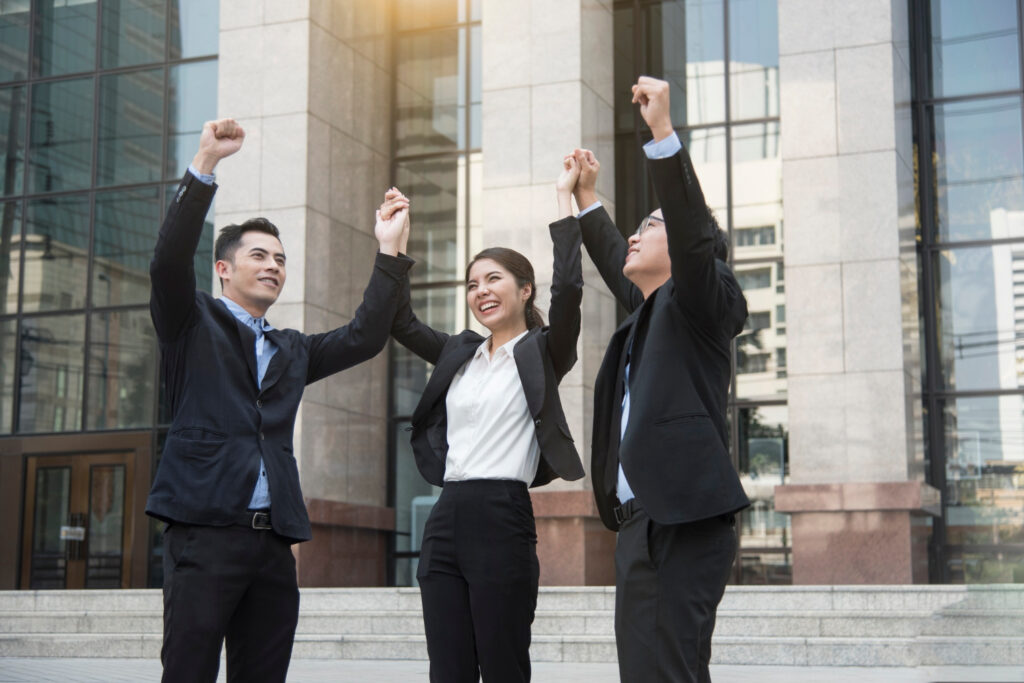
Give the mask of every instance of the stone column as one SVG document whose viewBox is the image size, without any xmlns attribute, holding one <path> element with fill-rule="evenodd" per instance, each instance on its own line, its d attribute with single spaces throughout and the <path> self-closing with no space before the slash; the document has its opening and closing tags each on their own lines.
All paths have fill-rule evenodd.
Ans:
<svg viewBox="0 0 1024 683">
<path fill-rule="evenodd" d="M 776 509 L 792 514 L 794 582 L 800 584 L 926 583 L 929 515 L 938 513 L 938 492 L 924 483 L 919 388 L 918 304 L 914 239 L 913 150 L 911 125 L 907 3 L 902 0 L 779 0 L 780 77 L 789 360 L 790 484 L 776 488 Z"/>
<path fill-rule="evenodd" d="M 287 282 L 280 299 L 267 316 L 274 325 L 314 333 L 345 325 L 359 304 L 374 258 L 373 211 L 390 177 L 391 100 L 390 4 L 368 0 L 301 0 L 297 2 L 221 0 L 218 112 L 239 119 L 248 135 L 242 152 L 218 168 L 217 226 L 263 214 L 280 228 L 288 260 Z M 388 534 L 394 527 L 394 511 L 387 507 L 387 358 L 383 355 L 308 387 L 296 422 L 295 453 L 313 527 L 313 541 L 295 546 L 301 586 L 384 585 Z"/>
<path fill-rule="evenodd" d="M 614 216 L 613 71 L 613 14 L 610 0 L 530 0 L 523 2 L 484 0 L 482 15 L 482 74 L 483 226 L 470 249 L 504 245 L 523 252 L 533 263 L 538 281 L 538 301 L 543 311 L 547 309 L 553 257 L 547 225 L 558 217 L 554 184 L 564 155 L 580 145 L 594 150 L 602 165 L 598 189 L 603 203 Z M 559 481 L 532 492 L 537 522 L 542 585 L 606 584 L 615 581 L 612 554 L 615 536 L 605 530 L 597 517 L 589 477 L 577 482 Z M 585 256 L 583 318 L 578 363 L 561 384 L 560 395 L 576 445 L 588 470 L 594 380 L 607 342 L 615 326 L 615 304 L 590 261 Z"/>
</svg>

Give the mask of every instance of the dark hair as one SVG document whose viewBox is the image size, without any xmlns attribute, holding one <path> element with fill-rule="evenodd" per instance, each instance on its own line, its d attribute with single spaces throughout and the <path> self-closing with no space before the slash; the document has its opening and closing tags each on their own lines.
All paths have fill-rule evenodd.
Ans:
<svg viewBox="0 0 1024 683">
<path fill-rule="evenodd" d="M 519 288 L 525 287 L 528 283 L 531 288 L 531 293 L 525 304 L 525 321 L 528 329 L 543 326 L 544 322 L 540 312 L 535 303 L 537 289 L 532 265 L 526 257 L 514 250 L 502 247 L 493 247 L 485 249 L 474 256 L 467 265 L 465 279 L 468 283 L 470 270 L 477 261 L 484 259 L 493 260 L 513 275 Z"/>
<path fill-rule="evenodd" d="M 225 260 L 233 263 L 233 257 L 239 246 L 244 233 L 251 231 L 256 231 L 268 234 L 280 240 L 279 229 L 266 218 L 258 217 L 246 221 L 241 224 L 231 224 L 222 228 L 216 240 L 214 252 L 215 261 Z"/>
</svg>

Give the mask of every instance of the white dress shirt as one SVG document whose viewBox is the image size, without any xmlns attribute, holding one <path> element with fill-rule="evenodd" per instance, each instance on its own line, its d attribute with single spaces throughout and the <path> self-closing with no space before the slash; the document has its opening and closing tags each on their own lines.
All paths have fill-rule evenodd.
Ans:
<svg viewBox="0 0 1024 683">
<path fill-rule="evenodd" d="M 533 422 L 513 354 L 514 345 L 528 332 L 524 332 L 489 354 L 488 339 L 479 346 L 473 356 L 456 374 L 451 383 L 446 397 L 448 449 L 444 481 L 460 481 L 474 479 L 497 479 L 520 480 L 529 485 L 537 474 L 540 451 Z"/>
</svg>

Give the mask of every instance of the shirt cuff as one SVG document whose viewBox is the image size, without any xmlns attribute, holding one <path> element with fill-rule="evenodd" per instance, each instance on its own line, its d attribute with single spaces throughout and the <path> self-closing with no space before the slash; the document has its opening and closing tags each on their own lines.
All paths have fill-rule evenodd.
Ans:
<svg viewBox="0 0 1024 683">
<path fill-rule="evenodd" d="M 681 150 L 682 146 L 677 134 L 674 131 L 671 135 L 657 142 L 652 140 L 645 144 L 643 148 L 646 155 L 649 159 L 658 159 L 671 157 Z"/>
<path fill-rule="evenodd" d="M 201 182 L 207 185 L 213 185 L 215 178 L 215 174 L 203 174 L 198 171 L 191 163 L 187 170 Z"/>
<path fill-rule="evenodd" d="M 585 215 L 596 209 L 602 206 L 601 200 L 598 200 L 593 203 L 584 209 L 579 212 L 576 217 L 581 218 Z"/>
</svg>

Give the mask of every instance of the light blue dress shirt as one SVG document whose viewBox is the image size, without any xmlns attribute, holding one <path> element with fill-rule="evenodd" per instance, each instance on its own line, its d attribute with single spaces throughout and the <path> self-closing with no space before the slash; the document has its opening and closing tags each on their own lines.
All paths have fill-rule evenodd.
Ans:
<svg viewBox="0 0 1024 683">
<path fill-rule="evenodd" d="M 648 158 L 653 159 L 667 158 L 677 153 L 683 147 L 676 133 L 672 134 L 659 142 L 651 141 L 644 145 L 644 151 Z M 624 379 L 625 389 L 622 404 L 622 413 L 620 427 L 620 444 L 625 433 L 629 418 L 630 398 L 629 385 L 630 363 L 627 359 Z M 621 504 L 635 497 L 620 462 L 618 470 L 617 495 Z M 599 206 L 601 202 L 597 202 L 578 214 L 581 216 Z"/>
<path fill-rule="evenodd" d="M 256 337 L 255 344 L 255 354 L 257 362 L 258 380 L 258 388 L 261 384 L 271 359 L 279 348 L 264 335 L 264 331 L 275 329 L 263 318 L 255 319 L 237 303 L 223 296 L 219 298 L 238 320 L 252 329 Z M 260 472 L 249 505 L 249 509 L 269 509 L 271 505 L 270 491 L 264 461 L 260 458 Z M 215 174 L 201 174 L 191 163 L 187 170 L 200 181 L 208 185 L 212 184 L 215 179 Z"/>
</svg>

